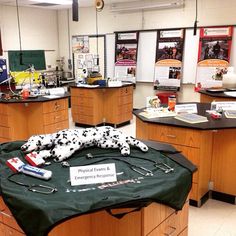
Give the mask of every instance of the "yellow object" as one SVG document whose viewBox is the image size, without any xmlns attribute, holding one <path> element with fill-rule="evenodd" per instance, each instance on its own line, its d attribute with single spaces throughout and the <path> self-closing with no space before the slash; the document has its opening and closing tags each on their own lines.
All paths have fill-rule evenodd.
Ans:
<svg viewBox="0 0 236 236">
<path fill-rule="evenodd" d="M 98 80 L 102 80 L 102 76 L 98 77 L 90 78 L 87 78 L 87 83 L 91 85 L 95 83 L 94 82 Z"/>
<path fill-rule="evenodd" d="M 30 73 L 32 72 L 27 72 L 21 71 L 23 72 L 11 72 L 11 74 L 15 81 L 17 85 L 33 83 L 38 83 L 40 82 L 39 75 L 40 77 L 40 73 L 38 72 Z"/>
</svg>

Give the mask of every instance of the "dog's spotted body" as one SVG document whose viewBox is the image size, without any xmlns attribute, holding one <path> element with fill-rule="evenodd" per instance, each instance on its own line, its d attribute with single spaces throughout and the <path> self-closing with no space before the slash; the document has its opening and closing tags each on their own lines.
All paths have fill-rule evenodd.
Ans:
<svg viewBox="0 0 236 236">
<path fill-rule="evenodd" d="M 22 151 L 29 152 L 36 151 L 39 155 L 45 159 L 49 157 L 53 157 L 55 161 L 62 161 L 70 157 L 74 152 L 83 148 L 88 147 L 95 146 L 103 148 L 119 148 L 123 156 L 128 156 L 130 153 L 130 145 L 140 148 L 142 151 L 147 152 L 148 148 L 145 144 L 138 140 L 130 136 L 126 136 L 120 131 L 109 126 L 104 126 L 102 127 L 91 128 L 81 129 L 68 129 L 60 131 L 56 133 L 43 135 L 39 135 L 30 137 L 28 141 L 21 147 Z"/>
</svg>

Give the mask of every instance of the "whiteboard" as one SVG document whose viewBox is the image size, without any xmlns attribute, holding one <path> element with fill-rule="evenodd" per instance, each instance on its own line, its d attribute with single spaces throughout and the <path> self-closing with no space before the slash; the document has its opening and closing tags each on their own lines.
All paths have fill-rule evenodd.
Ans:
<svg viewBox="0 0 236 236">
<path fill-rule="evenodd" d="M 138 52 L 137 63 L 137 67 L 136 71 L 137 71 L 136 77 L 136 81 L 139 82 L 152 82 L 152 84 L 154 80 L 155 64 L 156 51 L 157 35 L 157 31 L 152 31 L 148 32 L 140 32 L 139 37 Z"/>
<path fill-rule="evenodd" d="M 193 34 L 193 29 L 186 29 L 185 34 L 184 50 L 183 63 L 183 72 L 182 83 L 190 83 L 195 84 L 196 73 L 197 69 L 198 54 L 199 42 L 199 29 L 197 30 L 197 34 L 195 37 Z"/>
<path fill-rule="evenodd" d="M 115 34 L 107 34 L 106 37 L 106 56 L 107 64 L 106 62 L 107 67 L 106 68 L 106 72 L 107 78 L 114 78 L 115 59 Z"/>
</svg>

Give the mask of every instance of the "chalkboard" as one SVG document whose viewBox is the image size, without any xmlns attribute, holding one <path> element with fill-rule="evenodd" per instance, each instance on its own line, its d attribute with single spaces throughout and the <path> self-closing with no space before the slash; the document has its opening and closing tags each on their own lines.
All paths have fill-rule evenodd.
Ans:
<svg viewBox="0 0 236 236">
<path fill-rule="evenodd" d="M 21 51 L 8 51 L 8 55 L 9 65 L 10 71 L 23 71 L 29 68 L 29 65 L 33 65 L 36 71 L 37 70 L 44 70 L 46 69 L 45 54 L 44 50 L 23 50 Z"/>
</svg>

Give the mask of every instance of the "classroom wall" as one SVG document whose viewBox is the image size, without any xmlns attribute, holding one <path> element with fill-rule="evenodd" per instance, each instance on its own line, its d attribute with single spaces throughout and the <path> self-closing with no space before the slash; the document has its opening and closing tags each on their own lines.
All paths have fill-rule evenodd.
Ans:
<svg viewBox="0 0 236 236">
<path fill-rule="evenodd" d="M 66 60 L 71 57 L 69 46 L 69 39 L 73 35 L 85 35 L 96 34 L 96 13 L 94 7 L 84 8 L 79 8 L 79 22 L 72 22 L 71 10 L 59 10 L 59 11 L 44 9 L 20 7 L 21 36 L 22 40 L 22 49 L 34 49 L 53 50 L 51 51 L 46 51 L 46 65 L 54 65 L 58 56 L 64 56 Z M 98 34 L 110 34 L 115 31 L 138 30 L 183 27 L 193 27 L 195 16 L 195 0 L 185 0 L 185 7 L 178 9 L 157 10 L 153 11 L 125 14 L 111 13 L 109 6 L 105 5 L 103 11 L 98 14 Z M 225 25 L 232 25 L 236 24 L 235 16 L 236 8 L 236 1 L 234 0 L 198 0 L 199 5 L 198 14 L 198 26 Z M 4 51 L 10 50 L 19 50 L 19 42 L 16 13 L 16 7 L 13 7 L 0 5 L 0 24 Z M 152 83 L 137 83 L 134 96 L 134 108 L 142 107 L 145 103 L 145 97 L 150 95 L 155 94 Z M 236 54 L 233 50 L 231 57 L 233 65 L 236 63 Z M 194 80 L 188 77 L 182 78 L 186 83 L 190 83 Z M 3 58 L 8 54 L 5 51 Z M 236 47 L 234 41 L 232 47 Z M 236 36 L 234 32 L 234 39 Z"/>
<path fill-rule="evenodd" d="M 117 13 L 111 13 L 109 6 L 105 5 L 103 11 L 98 13 L 98 34 L 109 34 L 115 31 L 139 30 L 186 27 L 193 27 L 195 19 L 195 8 L 196 0 L 185 0 L 185 6 L 181 8 L 177 9 L 156 10 L 152 11 L 121 14 Z M 232 25 L 236 24 L 235 14 L 236 8 L 236 0 L 210 0 L 198 0 L 198 26 Z M 70 35 L 83 35 L 96 34 L 96 13 L 95 9 L 90 7 L 91 8 L 80 8 L 79 13 L 79 22 L 69 22 L 70 31 Z M 68 57 L 68 33 L 65 22 L 68 22 L 67 11 L 62 10 L 58 12 L 59 28 L 59 44 L 60 52 L 65 54 L 62 56 Z M 139 108 L 145 106 L 145 97 L 156 94 L 156 92 L 153 88 L 153 83 L 148 83 L 138 82 L 134 94 L 134 107 Z M 185 66 L 183 73 L 183 83 L 194 83 L 196 71 L 195 70 L 197 64 L 187 56 L 184 62 Z M 198 42 L 198 39 L 190 37 L 189 35 L 190 41 L 186 46 L 185 50 L 190 50 L 192 55 L 197 55 L 198 47 L 191 47 L 191 42 Z M 236 66 L 236 53 L 232 50 L 231 59 L 231 65 Z M 234 41 L 232 47 L 236 49 Z M 190 64 L 195 63 L 195 68 Z M 71 19 L 71 10 L 70 15 L 69 19 Z M 234 33 L 234 39 L 236 36 L 234 31 Z"/>
<path fill-rule="evenodd" d="M 109 5 L 105 5 L 104 9 L 98 13 L 98 34 L 105 34 L 112 33 L 115 31 L 138 30 L 142 30 L 162 28 L 192 27 L 193 27 L 195 19 L 195 0 L 185 0 L 185 6 L 178 9 L 165 9 L 142 12 L 126 13 L 127 14 L 111 13 Z M 225 0 L 222 4 L 222 0 L 198 0 L 198 26 L 229 25 L 236 24 L 235 18 L 236 4 L 236 0 Z M 96 34 L 96 12 L 94 7 L 79 8 L 79 22 L 72 22 L 71 11 L 70 12 L 69 22 L 70 32 L 71 35 L 85 35 Z M 59 43 L 60 51 L 65 53 L 68 46 L 67 23 L 68 23 L 67 10 L 60 10 L 58 14 L 58 20 L 60 40 Z"/>
<path fill-rule="evenodd" d="M 19 7 L 19 11 L 20 23 L 21 34 L 22 50 L 45 50 L 46 61 L 46 65 L 55 65 L 56 60 L 59 56 L 58 33 L 58 28 L 57 11 L 44 9 L 24 7 Z M 18 32 L 17 13 L 15 6 L 8 6 L 0 5 L 0 25 L 2 41 L 3 49 L 5 54 L 0 58 L 7 58 L 7 50 L 20 50 L 19 36 Z"/>
</svg>

